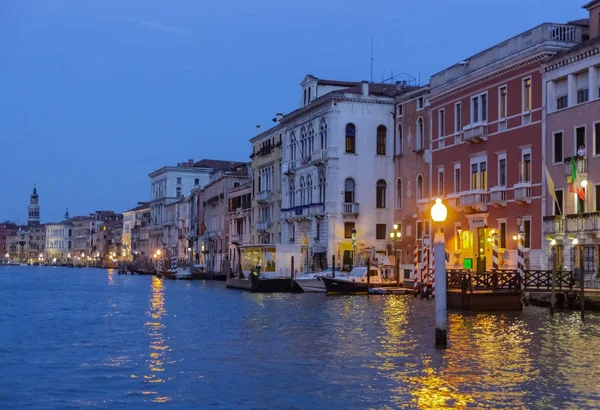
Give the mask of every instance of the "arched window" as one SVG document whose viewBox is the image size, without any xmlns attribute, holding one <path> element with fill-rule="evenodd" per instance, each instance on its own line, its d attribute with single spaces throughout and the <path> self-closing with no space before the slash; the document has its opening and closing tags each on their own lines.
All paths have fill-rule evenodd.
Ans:
<svg viewBox="0 0 600 410">
<path fill-rule="evenodd" d="M 397 133 L 398 137 L 397 150 L 397 155 L 402 155 L 403 153 L 403 131 L 402 124 L 399 124 L 398 126 Z"/>
<path fill-rule="evenodd" d="M 325 174 L 324 172 L 320 172 L 319 177 L 319 203 L 324 203 L 325 201 Z"/>
<path fill-rule="evenodd" d="M 417 180 L 417 186 L 416 199 L 419 200 L 423 199 L 423 177 L 420 175 L 418 175 Z"/>
<path fill-rule="evenodd" d="M 354 203 L 355 201 L 355 182 L 352 178 L 348 178 L 345 180 L 344 189 L 344 202 L 347 203 Z"/>
<path fill-rule="evenodd" d="M 376 208 L 386 208 L 386 197 L 387 183 L 383 180 L 379 180 L 376 185 Z"/>
<path fill-rule="evenodd" d="M 327 123 L 325 119 L 326 118 L 321 118 L 320 123 L 320 137 L 321 149 L 326 149 L 327 147 Z"/>
<path fill-rule="evenodd" d="M 296 139 L 295 134 L 293 131 L 290 135 L 290 160 L 293 161 L 296 159 Z"/>
<path fill-rule="evenodd" d="M 402 181 L 399 177 L 397 180 L 396 187 L 396 208 L 398 209 L 402 208 Z"/>
<path fill-rule="evenodd" d="M 301 128 L 300 135 L 301 157 L 304 158 L 307 154 L 308 149 L 307 144 L 307 136 L 306 129 L 304 126 Z"/>
<path fill-rule="evenodd" d="M 300 204 L 301 206 L 306 204 L 305 199 L 305 180 L 303 176 L 300 179 Z"/>
<path fill-rule="evenodd" d="M 424 128 L 423 119 L 424 118 L 420 117 L 417 121 L 417 135 L 416 146 L 416 150 L 422 150 L 425 148 L 424 145 Z"/>
<path fill-rule="evenodd" d="M 307 178 L 306 184 L 307 200 L 307 204 L 312 204 L 312 193 L 313 189 L 312 184 L 312 179 L 311 175 L 308 175 Z"/>
<path fill-rule="evenodd" d="M 295 187 L 294 182 L 290 182 L 289 188 L 289 192 L 290 200 L 289 199 L 290 204 L 290 208 L 296 207 L 295 206 Z"/>
<path fill-rule="evenodd" d="M 386 147 L 387 129 L 385 126 L 381 125 L 377 128 L 376 134 L 377 142 L 377 155 L 386 155 Z"/>
<path fill-rule="evenodd" d="M 314 150 L 314 131 L 312 123 L 308 125 L 308 140 L 307 138 L 308 151 L 306 155 L 311 155 Z"/>
<path fill-rule="evenodd" d="M 345 142 L 345 152 L 348 153 L 356 153 L 356 127 L 352 124 L 350 123 L 346 125 Z"/>
</svg>

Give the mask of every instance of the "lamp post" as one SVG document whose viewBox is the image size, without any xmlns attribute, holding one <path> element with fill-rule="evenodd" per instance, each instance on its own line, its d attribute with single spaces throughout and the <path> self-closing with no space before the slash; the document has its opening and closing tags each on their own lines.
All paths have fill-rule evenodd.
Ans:
<svg viewBox="0 0 600 410">
<path fill-rule="evenodd" d="M 447 280 L 445 264 L 445 240 L 444 233 L 441 228 L 443 223 L 447 217 L 447 209 L 440 198 L 437 198 L 431 210 L 431 216 L 433 221 L 438 223 L 440 228 L 435 234 L 434 243 L 434 248 L 435 258 L 434 263 L 436 282 L 435 307 L 436 316 L 435 343 L 436 347 L 443 348 L 447 346 Z"/>
<path fill-rule="evenodd" d="M 556 240 L 552 239 L 550 243 L 551 249 L 552 266 L 551 281 L 551 309 L 550 311 L 551 315 L 554 315 L 555 311 L 556 296 L 555 292 L 556 292 L 555 286 L 556 278 L 557 263 L 556 244 Z"/>
<path fill-rule="evenodd" d="M 393 242 L 394 246 L 394 261 L 395 259 L 394 265 L 396 280 L 398 287 L 400 284 L 400 277 L 399 260 L 397 250 L 397 244 L 402 238 L 402 234 L 398 224 L 393 224 L 393 230 L 390 231 L 390 238 Z"/>
<path fill-rule="evenodd" d="M 356 238 L 357 232 L 355 228 L 353 228 L 351 232 L 352 243 L 353 251 L 353 260 L 352 262 L 353 268 L 356 264 Z"/>
</svg>

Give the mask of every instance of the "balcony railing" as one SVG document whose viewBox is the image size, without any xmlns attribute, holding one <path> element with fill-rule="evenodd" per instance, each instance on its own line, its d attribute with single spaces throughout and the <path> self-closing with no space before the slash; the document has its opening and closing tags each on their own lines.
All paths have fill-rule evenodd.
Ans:
<svg viewBox="0 0 600 410">
<path fill-rule="evenodd" d="M 506 206 L 507 198 L 507 193 L 506 186 L 497 186 L 490 189 L 490 203 L 496 206 Z"/>
<path fill-rule="evenodd" d="M 468 143 L 476 143 L 487 140 L 488 130 L 488 126 L 485 124 L 474 124 L 465 126 L 463 137 L 463 140 Z"/>
<path fill-rule="evenodd" d="M 256 229 L 260 231 L 267 231 L 272 225 L 272 221 L 268 220 L 263 220 L 265 221 L 258 221 L 256 225 Z"/>
<path fill-rule="evenodd" d="M 272 196 L 272 191 L 268 190 L 263 190 L 258 193 L 256 197 L 257 201 L 262 202 L 266 202 L 271 200 Z"/>
<path fill-rule="evenodd" d="M 531 182 L 522 182 L 514 185 L 514 196 L 515 200 L 519 203 L 530 203 L 532 196 L 532 191 Z"/>
<path fill-rule="evenodd" d="M 560 234 L 564 234 L 564 218 L 559 215 L 555 216 L 545 216 L 543 219 L 543 233 L 551 235 Z"/>
<path fill-rule="evenodd" d="M 466 208 L 472 208 L 478 211 L 483 211 L 487 209 L 487 204 L 489 201 L 489 194 L 487 191 L 477 190 L 472 190 L 470 191 L 466 191 L 462 193 L 459 199 L 459 206 Z"/>
<path fill-rule="evenodd" d="M 342 204 L 343 208 L 342 213 L 345 215 L 358 215 L 359 213 L 359 204 L 357 203 L 344 203 Z"/>
<path fill-rule="evenodd" d="M 292 208 L 284 209 L 281 210 L 281 215 L 282 219 L 304 219 L 316 216 L 324 215 L 324 204 L 310 204 L 308 205 L 303 205 Z"/>
<path fill-rule="evenodd" d="M 565 176 L 571 176 L 573 167 L 571 163 L 571 158 L 574 161 L 577 174 L 588 174 L 588 163 L 587 158 L 579 157 L 569 157 L 564 159 L 565 165 Z"/>
<path fill-rule="evenodd" d="M 567 215 L 565 219 L 566 219 L 566 233 L 600 233 L 600 212 L 593 212 L 591 213 L 575 214 Z"/>
</svg>

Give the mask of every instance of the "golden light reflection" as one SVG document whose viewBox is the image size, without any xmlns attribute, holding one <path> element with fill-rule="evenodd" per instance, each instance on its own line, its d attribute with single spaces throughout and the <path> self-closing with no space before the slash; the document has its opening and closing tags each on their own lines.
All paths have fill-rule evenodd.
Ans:
<svg viewBox="0 0 600 410">
<path fill-rule="evenodd" d="M 115 276 L 115 270 L 113 269 L 108 269 L 108 285 L 111 286 L 115 285 L 115 279 L 114 274 Z"/>
<path fill-rule="evenodd" d="M 147 313 L 150 319 L 144 323 L 150 340 L 149 350 L 150 350 L 148 361 L 149 374 L 143 376 L 144 383 L 160 384 L 170 379 L 161 378 L 160 374 L 166 370 L 164 365 L 167 360 L 167 353 L 170 350 L 163 333 L 166 326 L 162 323 L 162 319 L 167 313 L 165 308 L 163 282 L 158 277 L 153 277 L 151 284 L 151 294 L 149 310 Z M 167 396 L 158 396 L 158 392 L 154 391 L 142 391 L 142 394 L 153 395 L 157 395 L 151 401 L 161 403 L 170 402 L 171 398 Z"/>
</svg>

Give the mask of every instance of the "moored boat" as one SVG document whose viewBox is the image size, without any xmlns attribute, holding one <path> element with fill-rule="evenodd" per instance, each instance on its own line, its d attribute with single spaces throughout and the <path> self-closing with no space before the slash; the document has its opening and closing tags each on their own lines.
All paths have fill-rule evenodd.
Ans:
<svg viewBox="0 0 600 410">
<path fill-rule="evenodd" d="M 330 266 L 327 270 L 320 272 L 314 272 L 305 274 L 294 278 L 295 283 L 305 292 L 327 292 L 324 281 L 321 279 L 324 277 L 332 278 L 332 269 Z M 348 274 L 340 271 L 335 274 L 336 278 L 344 278 Z"/>
<path fill-rule="evenodd" d="M 326 277 L 321 278 L 325 285 L 327 293 L 350 294 L 367 294 L 368 292 L 369 285 L 376 285 L 378 288 L 396 286 L 395 282 L 384 280 L 382 278 L 379 269 L 376 267 L 371 267 L 368 273 L 369 277 L 367 279 L 367 267 L 362 267 L 354 267 L 347 277 L 334 278 Z"/>
</svg>

